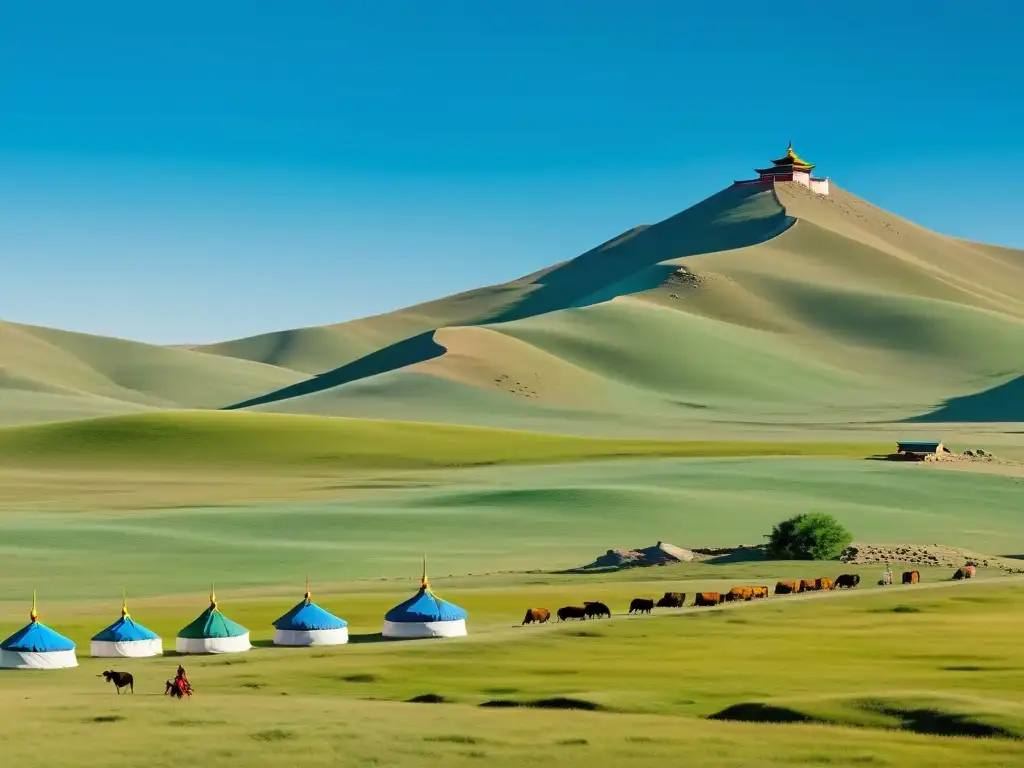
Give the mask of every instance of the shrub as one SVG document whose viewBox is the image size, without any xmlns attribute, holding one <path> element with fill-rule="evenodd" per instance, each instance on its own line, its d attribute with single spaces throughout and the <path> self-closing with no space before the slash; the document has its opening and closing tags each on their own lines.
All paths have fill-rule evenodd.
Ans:
<svg viewBox="0 0 1024 768">
<path fill-rule="evenodd" d="M 767 537 L 769 539 L 768 550 L 769 556 L 778 559 L 805 560 L 837 560 L 842 552 L 852 542 L 853 536 L 835 518 L 823 513 L 808 513 L 795 516 L 776 525 Z"/>
</svg>

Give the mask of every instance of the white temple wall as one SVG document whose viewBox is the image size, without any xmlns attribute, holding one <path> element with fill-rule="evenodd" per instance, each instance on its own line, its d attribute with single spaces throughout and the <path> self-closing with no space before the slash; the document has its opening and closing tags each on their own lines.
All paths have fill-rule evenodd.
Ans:
<svg viewBox="0 0 1024 768">
<path fill-rule="evenodd" d="M 821 195 L 825 195 L 826 196 L 830 194 L 829 183 L 829 179 L 825 178 L 826 179 L 811 179 L 809 184 L 811 191 Z"/>
<path fill-rule="evenodd" d="M 793 171 L 792 176 L 792 181 L 799 183 L 805 186 L 809 187 L 811 186 L 810 175 L 808 172 Z"/>
</svg>

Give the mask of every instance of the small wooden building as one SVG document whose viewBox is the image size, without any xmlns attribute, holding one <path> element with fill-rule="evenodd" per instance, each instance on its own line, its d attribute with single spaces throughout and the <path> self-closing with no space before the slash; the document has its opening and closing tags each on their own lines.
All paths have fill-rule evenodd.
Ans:
<svg viewBox="0 0 1024 768">
<path fill-rule="evenodd" d="M 897 454 L 908 454 L 923 455 L 941 453 L 948 451 L 941 441 L 899 441 Z"/>
</svg>

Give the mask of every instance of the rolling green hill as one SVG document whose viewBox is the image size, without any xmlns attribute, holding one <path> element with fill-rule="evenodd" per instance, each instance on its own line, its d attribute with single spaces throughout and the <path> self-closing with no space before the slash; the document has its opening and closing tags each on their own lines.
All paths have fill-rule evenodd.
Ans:
<svg viewBox="0 0 1024 768">
<path fill-rule="evenodd" d="M 1024 252 L 944 237 L 883 211 L 837 187 L 823 198 L 796 184 L 781 185 L 730 187 L 660 223 L 635 228 L 573 259 L 511 282 L 336 326 L 296 329 L 195 348 L 168 348 L 6 323 L 0 326 L 0 424 L 9 425 L 169 409 L 222 409 L 449 423 L 584 434 L 649 434 L 737 425 L 750 429 L 795 425 L 864 425 L 954 421 L 989 423 L 1022 419 L 1015 393 L 1024 374 Z"/>
</svg>

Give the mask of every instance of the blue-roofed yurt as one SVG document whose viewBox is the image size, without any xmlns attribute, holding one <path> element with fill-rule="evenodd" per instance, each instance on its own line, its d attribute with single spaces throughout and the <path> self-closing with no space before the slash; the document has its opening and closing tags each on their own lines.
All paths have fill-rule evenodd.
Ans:
<svg viewBox="0 0 1024 768">
<path fill-rule="evenodd" d="M 78 666 L 74 642 L 39 622 L 35 594 L 33 593 L 32 609 L 30 615 L 30 623 L 20 630 L 0 643 L 0 668 L 15 669 L 58 669 Z"/>
<path fill-rule="evenodd" d="M 176 640 L 176 652 L 183 654 L 217 654 L 243 652 L 251 649 L 249 630 L 228 618 L 219 610 L 214 590 L 211 590 L 209 607 L 191 623 L 179 631 Z"/>
<path fill-rule="evenodd" d="M 121 658 L 136 658 L 163 655 L 163 643 L 159 636 L 134 620 L 129 614 L 125 598 L 122 605 L 121 617 L 115 622 L 98 633 L 91 639 L 90 656 L 94 657 Z"/>
<path fill-rule="evenodd" d="M 388 611 L 385 617 L 382 633 L 384 638 L 406 639 L 452 637 L 466 636 L 467 632 L 466 625 L 467 612 L 460 607 L 438 597 L 432 592 L 426 573 L 426 564 L 424 559 L 422 582 L 419 591 L 412 597 Z"/>
<path fill-rule="evenodd" d="M 273 641 L 275 645 L 288 646 L 337 645 L 348 643 L 347 622 L 312 602 L 307 577 L 306 590 L 303 599 L 286 613 L 274 622 L 275 632 Z"/>
</svg>

